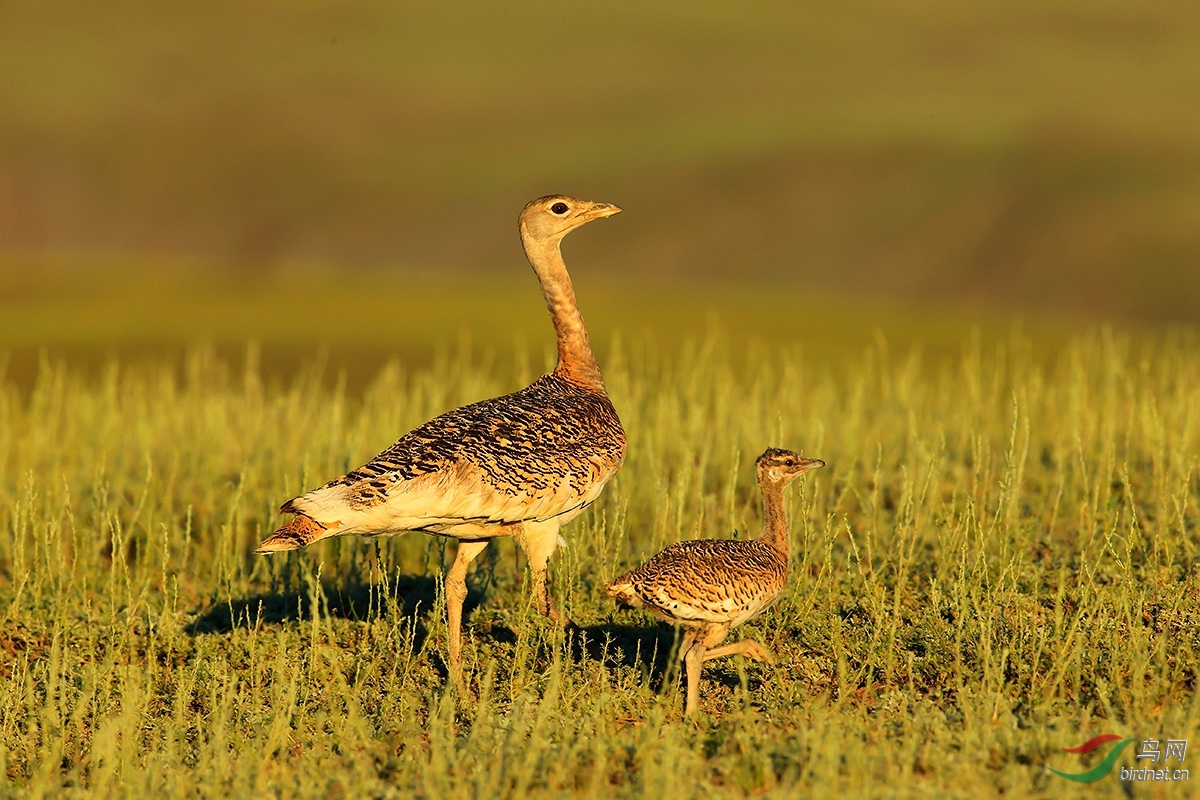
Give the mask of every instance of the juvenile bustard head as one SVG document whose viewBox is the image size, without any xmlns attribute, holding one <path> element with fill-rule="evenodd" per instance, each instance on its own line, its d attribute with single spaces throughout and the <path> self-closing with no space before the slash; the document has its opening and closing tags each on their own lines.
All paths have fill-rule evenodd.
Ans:
<svg viewBox="0 0 1200 800">
<path fill-rule="evenodd" d="M 769 448 L 756 460 L 756 472 L 759 485 L 785 485 L 806 472 L 825 466 L 825 462 L 819 459 L 802 457 L 793 452 L 777 448 Z"/>
<path fill-rule="evenodd" d="M 620 207 L 610 204 L 579 200 L 563 195 L 550 195 L 528 202 L 518 219 L 522 238 L 527 241 L 531 240 L 544 245 L 555 244 L 571 231 L 588 222 L 621 213 Z"/>
</svg>

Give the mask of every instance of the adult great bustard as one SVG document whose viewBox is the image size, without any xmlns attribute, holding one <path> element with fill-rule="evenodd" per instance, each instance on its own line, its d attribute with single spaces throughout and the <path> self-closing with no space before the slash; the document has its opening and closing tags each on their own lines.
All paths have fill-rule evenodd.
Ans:
<svg viewBox="0 0 1200 800">
<path fill-rule="evenodd" d="M 625 605 L 643 609 L 685 629 L 680 654 L 687 667 L 687 689 L 686 716 L 695 713 L 699 704 L 699 681 L 704 661 L 737 653 L 758 661 L 773 662 L 773 655 L 762 645 L 752 639 L 717 647 L 731 629 L 763 612 L 782 594 L 789 572 L 790 536 L 783 496 L 785 486 L 804 473 L 825 466 L 822 460 L 802 457 L 784 449 L 770 448 L 756 460 L 756 476 L 762 495 L 764 521 L 761 535 L 753 540 L 692 540 L 673 543 L 646 563 L 610 581 L 605 592 Z"/>
<path fill-rule="evenodd" d="M 512 536 L 528 556 L 537 609 L 562 625 L 570 621 L 556 609 L 547 584 L 547 564 L 559 541 L 559 529 L 591 504 L 622 465 L 627 442 L 619 418 L 608 397 L 559 247 L 564 236 L 583 224 L 621 212 L 617 206 L 554 195 L 531 201 L 518 217 L 523 248 L 541 286 L 557 336 L 558 359 L 555 369 L 518 392 L 451 410 L 414 429 L 368 463 L 284 504 L 280 511 L 297 515 L 259 545 L 257 554 L 291 550 L 337 535 L 379 536 L 418 531 L 459 539 L 456 556 L 445 580 L 449 628 L 449 666 L 452 677 L 460 678 L 462 608 L 467 592 L 465 578 L 470 563 L 495 537 Z"/>
</svg>

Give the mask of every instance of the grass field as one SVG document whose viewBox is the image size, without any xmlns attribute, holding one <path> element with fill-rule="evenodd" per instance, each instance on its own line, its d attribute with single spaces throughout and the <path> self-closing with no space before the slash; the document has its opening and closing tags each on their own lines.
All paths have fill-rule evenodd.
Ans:
<svg viewBox="0 0 1200 800">
<path fill-rule="evenodd" d="M 441 579 L 454 547 L 420 533 L 384 541 L 332 541 L 283 558 L 250 555 L 284 499 L 371 456 L 408 428 L 446 408 L 520 386 L 543 369 L 549 351 L 528 345 L 442 348 L 416 366 L 390 361 L 359 390 L 311 357 L 298 373 L 272 376 L 253 349 L 228 360 L 210 346 L 86 368 L 47 355 L 25 387 L 0 377 L 0 767 L 10 796 L 552 797 L 724 797 L 836 793 L 846 796 L 1129 796 L 1115 774 L 1093 785 L 1067 783 L 1046 770 L 1080 771 L 1100 758 L 1060 752 L 1097 734 L 1200 740 L 1200 540 L 1200 339 L 1186 330 L 1133 337 L 1099 330 L 1050 345 L 1023 335 L 961 335 L 952 349 L 897 346 L 883 333 L 833 359 L 811 358 L 800 345 L 767 346 L 720 332 L 668 341 L 649 334 L 601 340 L 604 371 L 630 438 L 629 460 L 598 503 L 564 532 L 569 543 L 551 565 L 555 592 L 585 633 L 564 641 L 527 604 L 516 546 L 501 540 L 480 557 L 470 576 L 465 661 L 472 696 L 464 701 L 447 690 Z M 605 580 L 677 538 L 755 534 L 758 514 L 751 462 L 768 445 L 789 446 L 829 462 L 790 491 L 794 571 L 781 603 L 745 630 L 778 652 L 778 667 L 725 660 L 706 667 L 700 719 L 684 722 L 671 629 L 608 603 Z M 1186 789 L 1132 787 L 1133 796 L 1185 796 Z"/>
<path fill-rule="evenodd" d="M 1061 752 L 1099 733 L 1200 741 L 1200 156 L 1200 5 L 1179 2 L 797 3 L 416 4 L 258 1 L 190 6 L 123 0 L 105 4 L 0 4 L 0 797 L 739 797 L 749 795 L 1130 797 L 1200 795 L 1200 779 L 1171 786 L 1068 783 L 1047 770 L 1084 771 L 1104 755 Z M 446 690 L 443 579 L 454 545 L 431 537 L 337 541 L 271 559 L 251 555 L 287 498 L 365 460 L 412 426 L 449 407 L 520 387 L 549 365 L 549 325 L 516 243 L 515 214 L 528 198 L 558 190 L 623 206 L 626 215 L 569 241 L 567 257 L 630 448 L 626 466 L 592 510 L 573 523 L 551 567 L 555 592 L 584 633 L 564 639 L 527 606 L 524 565 L 511 541 L 490 546 L 469 575 L 465 698 Z M 782 602 L 744 631 L 777 651 L 778 667 L 729 660 L 709 665 L 699 719 L 683 722 L 674 631 L 604 599 L 605 580 L 681 537 L 755 535 L 758 511 L 751 463 L 770 444 L 828 461 L 790 491 L 794 572 Z"/>
</svg>

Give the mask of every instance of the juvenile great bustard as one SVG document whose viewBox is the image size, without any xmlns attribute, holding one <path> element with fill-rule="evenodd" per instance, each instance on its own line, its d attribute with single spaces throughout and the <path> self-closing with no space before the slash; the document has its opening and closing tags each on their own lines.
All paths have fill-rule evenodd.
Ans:
<svg viewBox="0 0 1200 800">
<path fill-rule="evenodd" d="M 697 711 L 699 699 L 699 681 L 704 661 L 739 653 L 756 661 L 774 662 L 772 653 L 753 639 L 717 647 L 731 629 L 760 614 L 779 597 L 787 581 L 789 556 L 789 530 L 783 496 L 785 486 L 804 473 L 825 465 L 821 460 L 801 457 L 789 451 L 771 448 L 757 458 L 756 471 L 763 502 L 763 532 L 754 540 L 696 540 L 674 543 L 650 559 L 647 563 L 614 579 L 606 588 L 607 595 L 629 606 L 645 609 L 659 618 L 685 628 L 680 654 L 687 667 L 687 716 Z"/>
<path fill-rule="evenodd" d="M 282 505 L 281 511 L 297 515 L 260 544 L 257 554 L 295 549 L 329 537 L 349 534 L 372 536 L 418 531 L 459 539 L 456 557 L 445 579 L 449 629 L 449 663 L 452 676 L 460 677 L 462 606 L 467 593 L 465 579 L 469 564 L 497 536 L 513 536 L 529 558 L 535 603 L 540 611 L 564 626 L 570 621 L 556 609 L 547 585 L 547 564 L 559 541 L 559 529 L 589 506 L 622 465 L 626 446 L 625 434 L 606 391 L 560 250 L 562 237 L 585 223 L 621 212 L 617 206 L 554 195 L 531 201 L 519 216 L 519 229 L 525 253 L 539 280 L 557 336 L 558 359 L 555 369 L 518 392 L 451 410 L 412 430 L 370 462 Z"/>
</svg>

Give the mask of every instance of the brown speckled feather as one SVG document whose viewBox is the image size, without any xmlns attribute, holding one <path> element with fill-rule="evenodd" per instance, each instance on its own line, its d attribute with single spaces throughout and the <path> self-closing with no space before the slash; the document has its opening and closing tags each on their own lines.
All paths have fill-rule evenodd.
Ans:
<svg viewBox="0 0 1200 800">
<path fill-rule="evenodd" d="M 326 485 L 352 487 L 355 502 L 368 506 L 386 501 L 389 487 L 396 482 L 410 480 L 463 460 L 478 468 L 493 491 L 532 500 L 564 483 L 581 496 L 587 486 L 614 473 L 624 457 L 625 436 L 618 417 L 608 398 L 551 373 L 516 393 L 467 405 L 439 416 L 413 430 L 368 463 Z"/>
<path fill-rule="evenodd" d="M 497 524 L 546 519 L 581 509 L 591 502 L 624 461 L 626 439 L 617 414 L 606 395 L 551 372 L 518 392 L 464 406 L 443 414 L 414 429 L 368 463 L 284 504 L 282 511 L 307 514 L 320 522 L 337 514 L 341 533 L 367 533 L 427 529 L 437 532 L 457 521 Z M 457 480 L 467 474 L 473 478 L 470 482 Z"/>
<path fill-rule="evenodd" d="M 779 597 L 786 583 L 788 571 L 787 556 L 761 541 L 693 540 L 671 545 L 642 565 L 614 579 L 609 586 L 609 595 L 629 603 L 634 595 L 639 602 L 632 602 L 667 620 L 682 623 L 695 622 L 740 624 L 765 610 Z"/>
</svg>

